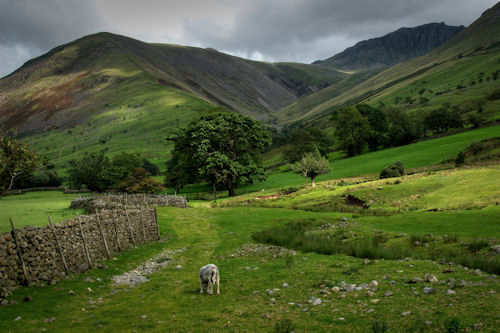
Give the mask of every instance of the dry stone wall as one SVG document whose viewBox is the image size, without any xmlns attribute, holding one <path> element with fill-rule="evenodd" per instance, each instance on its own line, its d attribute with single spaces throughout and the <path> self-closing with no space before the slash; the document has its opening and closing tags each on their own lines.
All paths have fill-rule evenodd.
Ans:
<svg viewBox="0 0 500 333">
<path fill-rule="evenodd" d="M 109 209 L 133 206 L 147 206 L 151 207 L 166 206 L 170 206 L 182 208 L 187 208 L 187 201 L 184 196 L 164 195 L 136 194 L 94 194 L 93 199 L 89 198 L 88 210 L 92 212 L 96 209 Z"/>
<path fill-rule="evenodd" d="M 131 247 L 159 239 L 159 227 L 155 208 L 136 207 L 123 207 L 118 210 L 101 210 L 97 214 L 85 215 L 50 226 L 40 227 L 27 226 L 21 229 L 16 229 L 15 233 L 9 232 L 0 235 L 0 298 L 6 297 L 9 291 L 22 284 L 28 284 L 38 280 L 50 281 L 59 279 L 71 273 L 81 273 L 94 266 L 98 260 Z"/>
</svg>

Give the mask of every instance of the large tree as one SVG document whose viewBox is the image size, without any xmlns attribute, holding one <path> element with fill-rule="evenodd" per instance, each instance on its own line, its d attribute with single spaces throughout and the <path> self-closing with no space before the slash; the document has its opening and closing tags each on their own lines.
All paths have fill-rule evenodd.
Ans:
<svg viewBox="0 0 500 333">
<path fill-rule="evenodd" d="M 368 137 L 371 130 L 367 119 L 358 111 L 356 107 L 350 106 L 349 107 L 345 107 L 335 111 L 332 115 L 332 119 L 334 123 L 335 130 L 335 134 L 338 140 L 340 148 L 345 151 L 348 156 L 350 157 L 361 154 L 366 144 L 366 140 Z"/>
<path fill-rule="evenodd" d="M 211 183 L 214 190 L 216 185 L 220 185 L 228 190 L 229 196 L 233 196 L 238 186 L 248 184 L 265 179 L 265 171 L 260 162 L 260 155 L 263 149 L 270 144 L 270 135 L 263 130 L 259 122 L 248 117 L 233 112 L 223 111 L 216 111 L 204 114 L 198 119 L 192 122 L 184 129 L 171 134 L 169 138 L 175 142 L 172 160 L 167 165 L 167 179 L 171 183 L 188 183 L 205 180 Z"/>
<path fill-rule="evenodd" d="M 4 132 L 0 130 L 0 198 L 12 189 L 15 181 L 21 176 L 30 174 L 36 169 L 36 154 L 29 149 L 27 145 L 15 139 L 15 132 L 13 131 Z"/>
</svg>

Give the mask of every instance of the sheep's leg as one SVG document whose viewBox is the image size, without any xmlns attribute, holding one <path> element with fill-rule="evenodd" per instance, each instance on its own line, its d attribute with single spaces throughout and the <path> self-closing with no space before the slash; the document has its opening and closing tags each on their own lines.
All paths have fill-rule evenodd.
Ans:
<svg viewBox="0 0 500 333">
<path fill-rule="evenodd" d="M 219 275 L 218 273 L 216 278 L 217 290 L 217 295 L 221 294 L 220 293 L 219 286 Z"/>
<path fill-rule="evenodd" d="M 200 294 L 203 294 L 203 283 L 201 278 L 200 281 Z"/>
<path fill-rule="evenodd" d="M 209 294 L 213 294 L 213 285 L 211 281 L 209 281 L 208 284 L 208 292 Z"/>
</svg>

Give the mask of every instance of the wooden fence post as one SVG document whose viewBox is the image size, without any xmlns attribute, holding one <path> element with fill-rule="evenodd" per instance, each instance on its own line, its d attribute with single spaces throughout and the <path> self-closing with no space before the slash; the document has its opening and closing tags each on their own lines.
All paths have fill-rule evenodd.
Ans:
<svg viewBox="0 0 500 333">
<path fill-rule="evenodd" d="M 115 210 L 112 210 L 112 214 L 114 225 L 115 232 L 117 245 L 119 252 L 121 252 L 121 247 L 120 245 L 118 231 L 116 218 L 115 214 Z"/>
<path fill-rule="evenodd" d="M 110 253 L 105 236 L 103 232 L 98 213 L 97 209 L 95 209 L 95 214 L 97 222 L 101 237 L 103 242 L 107 257 L 109 258 L 111 257 Z"/>
<path fill-rule="evenodd" d="M 56 246 L 61 258 L 65 270 L 66 276 L 69 272 L 68 268 L 63 254 L 62 249 L 59 242 L 56 232 L 51 219 L 51 216 L 48 217 L 49 220 L 49 224 L 52 231 L 53 232 L 56 243 Z"/>
<path fill-rule="evenodd" d="M 133 232 L 130 221 L 128 214 L 128 211 L 126 206 L 125 209 L 126 219 L 130 234 L 131 238 L 132 246 L 135 246 L 135 242 L 133 234 Z"/>
<path fill-rule="evenodd" d="M 143 207 L 141 207 L 140 210 L 142 231 L 144 243 L 146 243 L 145 225 L 144 220 Z"/>
<path fill-rule="evenodd" d="M 17 238 L 17 237 L 13 223 L 12 218 L 10 218 L 10 223 L 11 225 L 13 238 L 15 243 L 18 256 L 20 260 L 24 276 L 25 280 L 25 284 L 28 285 L 29 283 L 29 281 L 26 268 L 22 254 L 19 242 Z"/>
<path fill-rule="evenodd" d="M 168 194 L 165 194 L 165 206 L 168 206 Z"/>
<path fill-rule="evenodd" d="M 86 253 L 87 260 L 90 268 L 92 267 L 92 265 L 91 261 L 87 244 L 86 240 L 81 223 L 79 213 L 77 213 L 77 218 L 79 226 L 80 232 L 81 230 L 81 236 L 84 244 L 84 248 Z"/>
<path fill-rule="evenodd" d="M 156 223 L 157 228 L 157 232 L 158 240 L 162 239 L 161 238 L 160 233 L 159 221 L 158 220 L 157 211 L 158 210 L 154 209 L 154 216 Z"/>
</svg>

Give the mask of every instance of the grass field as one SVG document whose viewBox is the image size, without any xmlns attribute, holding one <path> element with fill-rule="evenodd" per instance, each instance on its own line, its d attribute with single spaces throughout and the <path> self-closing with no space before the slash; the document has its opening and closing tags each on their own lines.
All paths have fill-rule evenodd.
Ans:
<svg viewBox="0 0 500 333">
<path fill-rule="evenodd" d="M 4 331 L 104 331 L 213 331 L 217 330 L 281 332 L 285 331 L 310 332 L 344 331 L 348 332 L 373 331 L 372 326 L 385 324 L 392 331 L 444 331 L 455 317 L 463 330 L 476 324 L 484 331 L 494 331 L 497 326 L 497 305 L 499 301 L 499 281 L 455 265 L 447 266 L 424 260 L 399 261 L 395 260 L 378 260 L 366 265 L 362 259 L 339 255 L 322 255 L 313 253 L 281 254 L 267 248 L 241 247 L 252 242 L 251 233 L 290 222 L 308 219 L 339 221 L 343 214 L 309 212 L 283 209 L 245 208 L 212 209 L 199 207 L 190 209 L 160 208 L 158 212 L 163 236 L 172 235 L 171 241 L 151 244 L 132 250 L 105 262 L 109 269 L 97 269 L 61 282 L 54 286 L 31 287 L 17 290 L 11 298 L 18 301 L 19 305 L 3 307 L 0 313 L 0 328 Z M 134 288 L 112 286 L 111 276 L 130 270 L 164 249 L 178 249 L 188 246 L 187 250 L 175 256 L 168 267 L 150 276 L 150 281 Z M 209 262 L 217 264 L 221 272 L 221 296 L 199 295 L 198 268 Z M 434 284 L 435 294 L 423 295 L 422 291 L 429 283 L 410 284 L 404 283 L 416 275 L 422 277 L 426 273 L 434 274 L 440 280 L 451 278 L 470 282 L 467 286 L 455 289 L 456 294 L 446 295 L 447 285 Z M 367 283 L 375 278 L 379 284 L 375 291 L 331 292 L 330 287 L 341 285 L 341 281 L 358 284 Z M 311 296 L 320 297 L 323 303 L 315 306 L 308 302 Z M 441 273 L 446 266 L 453 269 L 452 273 Z M 30 303 L 21 300 L 28 296 L 34 298 Z M 75 296 L 68 295 L 68 290 L 74 290 Z M 182 269 L 176 269 L 175 265 L 182 265 Z M 51 322 L 45 322 L 50 318 L 56 318 Z M 286 282 L 289 288 L 281 287 Z M 390 291 L 392 296 L 383 296 Z"/>
<path fill-rule="evenodd" d="M 79 210 L 73 210 L 69 208 L 72 200 L 78 194 L 64 194 L 59 191 L 43 191 L 41 192 L 31 192 L 23 194 L 13 195 L 5 197 L 0 200 L 0 233 L 12 230 L 11 229 L 9 218 L 13 220 L 15 227 L 19 228 L 26 225 L 37 226 L 42 226 L 48 224 L 48 216 L 50 215 L 53 222 L 60 222 L 74 217 Z"/>
</svg>

